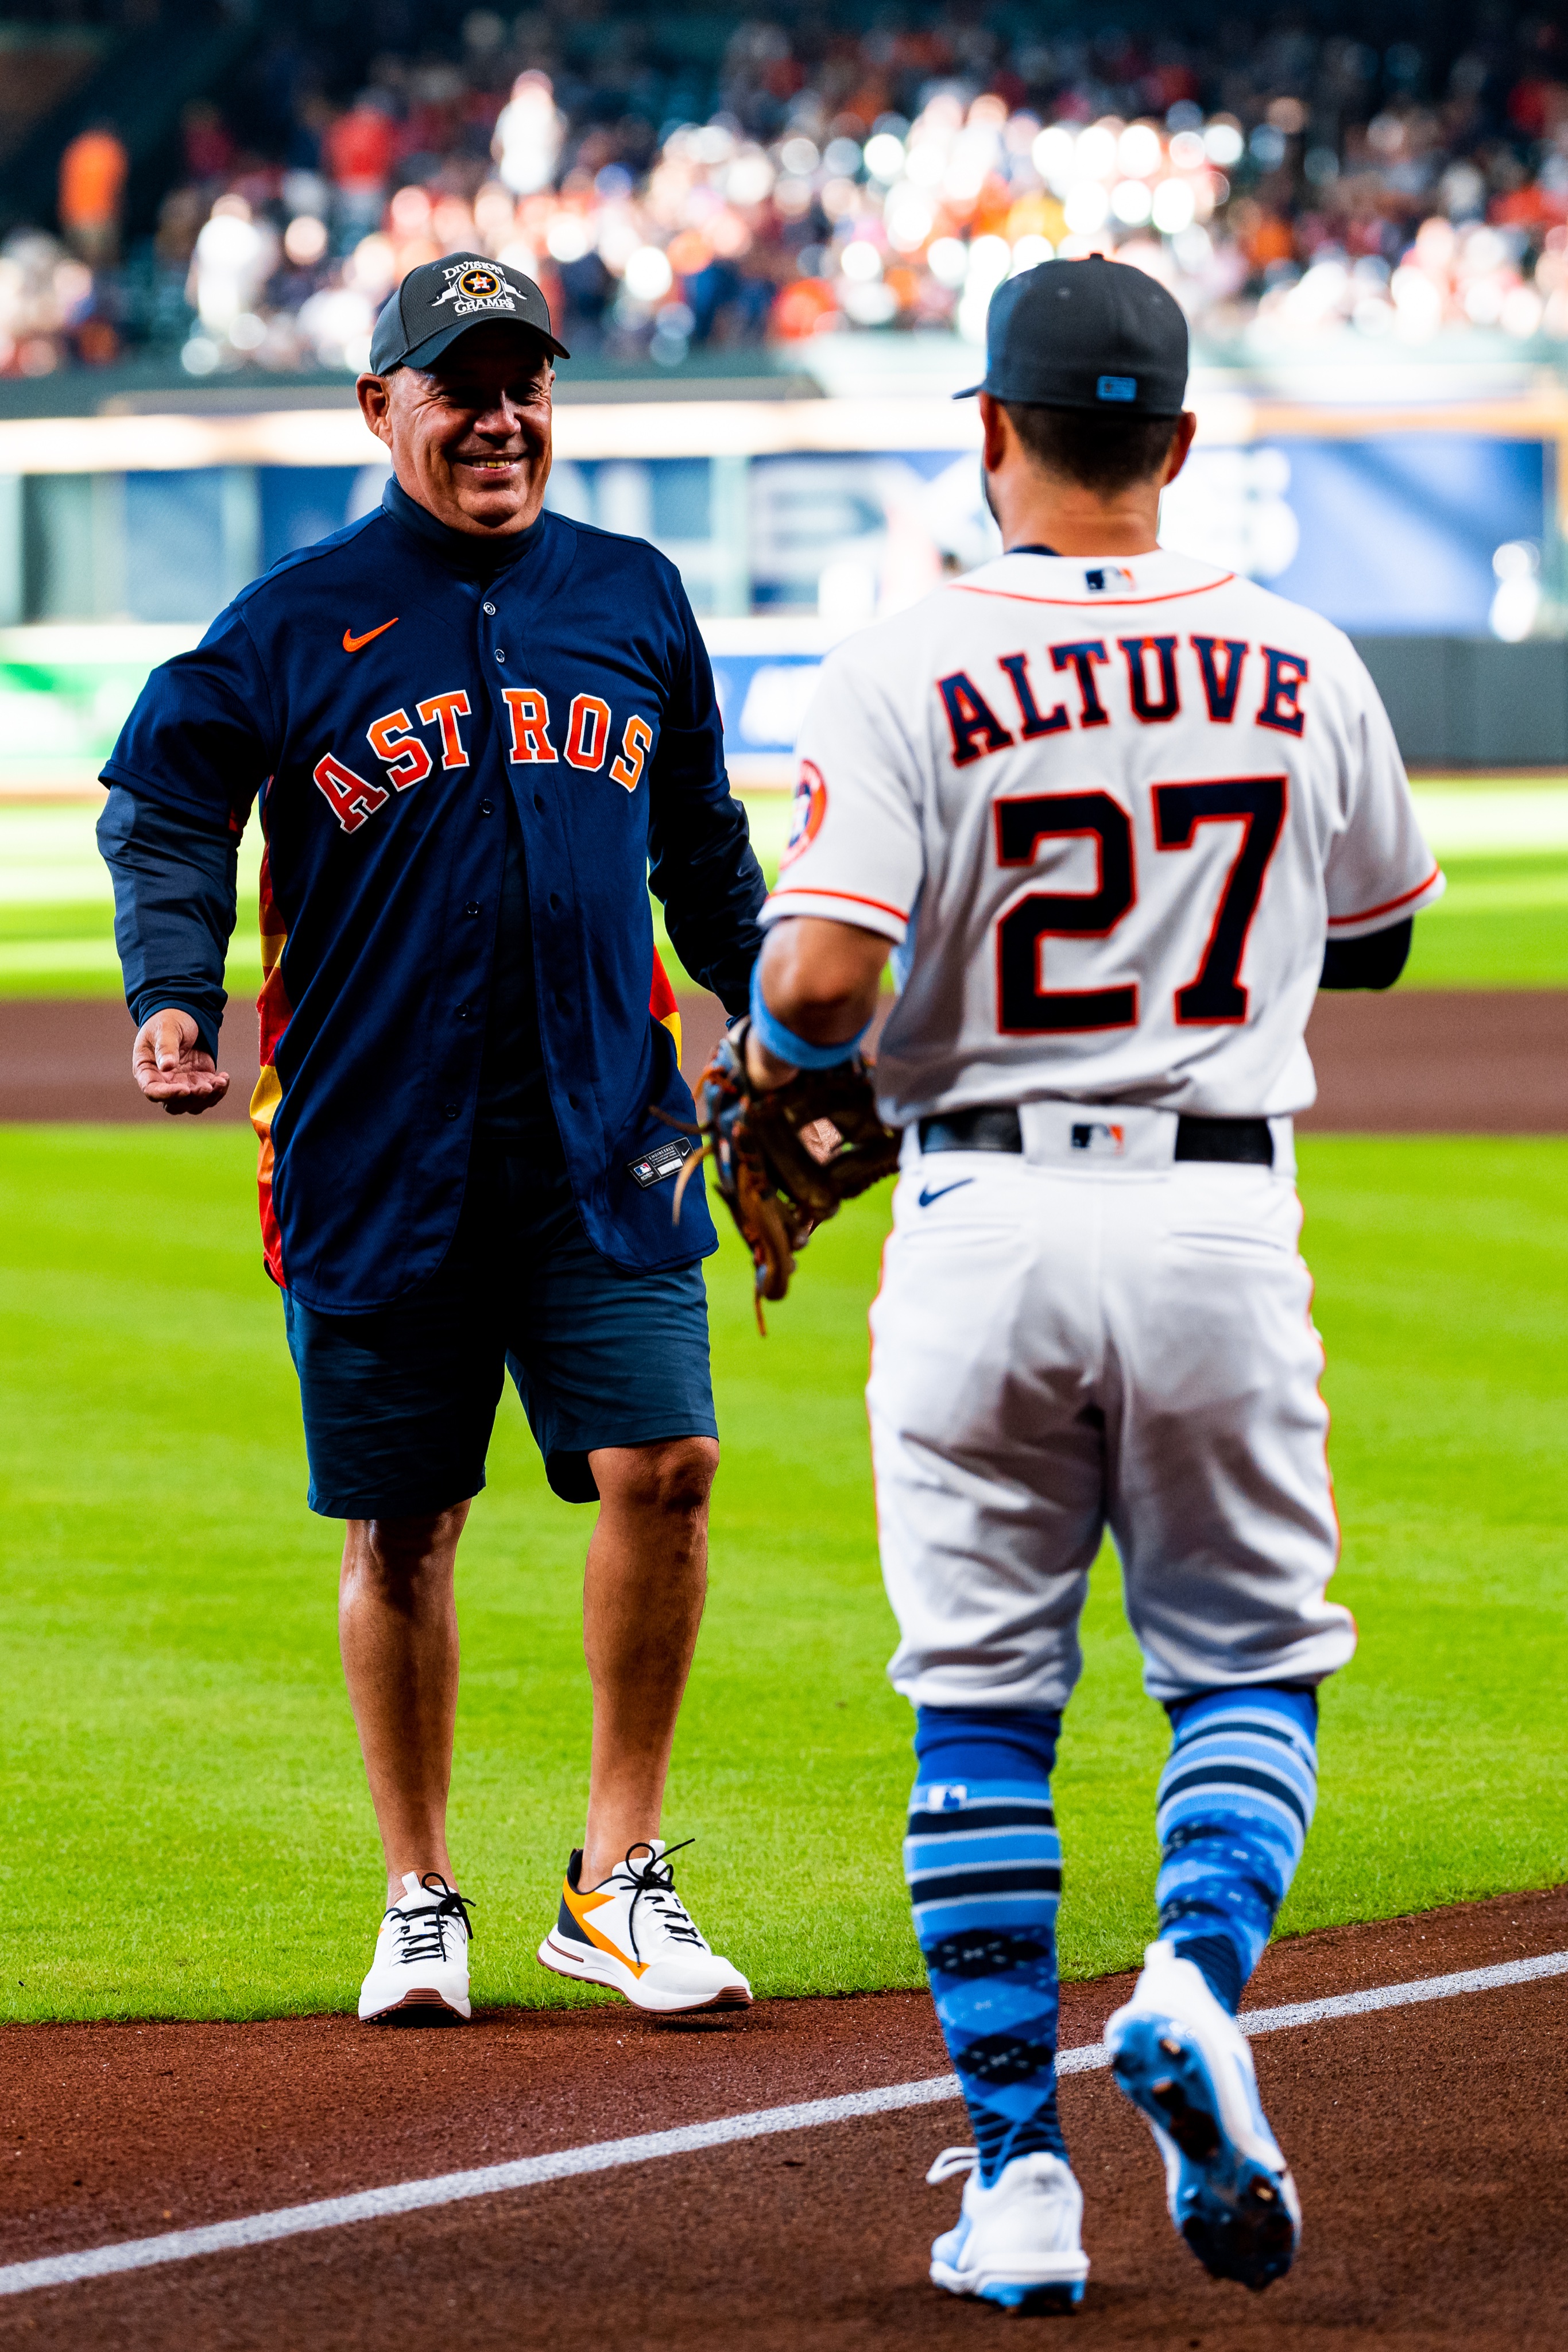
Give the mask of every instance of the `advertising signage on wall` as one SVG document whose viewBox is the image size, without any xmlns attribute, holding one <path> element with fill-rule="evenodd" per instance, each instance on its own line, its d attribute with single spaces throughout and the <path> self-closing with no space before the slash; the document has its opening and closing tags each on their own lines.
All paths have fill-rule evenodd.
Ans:
<svg viewBox="0 0 1568 2352">
<path fill-rule="evenodd" d="M 749 781 L 782 780 L 818 660 L 831 642 L 983 562 L 998 542 L 981 498 L 973 405 L 922 397 L 880 404 L 848 399 L 561 406 L 550 504 L 598 528 L 653 539 L 678 564 L 709 636 L 732 758 Z M 195 639 L 220 605 L 258 571 L 374 509 L 386 477 L 354 414 L 339 411 L 202 421 L 138 416 L 0 426 L 0 791 L 89 784 L 151 662 Z M 1244 400 L 1199 391 L 1200 439 L 1161 517 L 1165 542 L 1263 582 L 1362 637 L 1527 635 L 1557 583 L 1560 456 L 1568 436 L 1568 399 L 1553 383 L 1519 398 L 1375 407 Z"/>
</svg>

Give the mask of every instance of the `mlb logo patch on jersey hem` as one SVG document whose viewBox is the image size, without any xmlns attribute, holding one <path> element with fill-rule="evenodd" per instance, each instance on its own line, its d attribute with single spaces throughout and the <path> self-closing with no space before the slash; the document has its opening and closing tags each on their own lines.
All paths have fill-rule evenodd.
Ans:
<svg viewBox="0 0 1568 2352">
<path fill-rule="evenodd" d="M 689 1138 L 683 1136 L 660 1144 L 651 1151 L 627 1163 L 628 1171 L 641 1189 L 646 1190 L 675 1174 L 691 1154 L 694 1145 Z"/>
<path fill-rule="evenodd" d="M 1125 1130 L 1122 1125 L 1097 1121 L 1073 1123 L 1071 1133 L 1071 1145 L 1073 1151 L 1089 1153 L 1100 1156 L 1122 1156 L 1125 1148 Z"/>
</svg>

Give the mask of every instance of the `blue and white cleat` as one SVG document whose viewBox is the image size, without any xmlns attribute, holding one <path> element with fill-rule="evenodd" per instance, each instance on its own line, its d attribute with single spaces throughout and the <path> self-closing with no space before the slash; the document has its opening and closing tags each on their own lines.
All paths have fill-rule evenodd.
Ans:
<svg viewBox="0 0 1568 2352">
<path fill-rule="evenodd" d="M 975 2147 L 945 2149 L 925 2176 L 933 2185 L 967 2172 L 958 2224 L 932 2242 L 931 2282 L 951 2293 L 987 2300 L 1009 2310 L 1032 2312 L 1071 2308 L 1081 2302 L 1090 2265 L 1081 2243 L 1083 2194 L 1069 2166 L 1056 2156 L 1039 2152 L 1012 2159 L 989 2189 L 981 2186 Z"/>
<path fill-rule="evenodd" d="M 1108 2021 L 1104 2035 L 1116 2084 L 1148 2119 L 1166 2166 L 1168 2205 L 1174 2226 L 1211 2274 L 1260 2291 L 1290 2271 L 1301 2239 L 1301 2207 L 1291 2177 L 1260 2103 L 1250 2047 L 1238 2025 L 1214 1996 L 1197 1966 L 1162 1940 L 1150 1946 L 1134 1994 Z"/>
</svg>

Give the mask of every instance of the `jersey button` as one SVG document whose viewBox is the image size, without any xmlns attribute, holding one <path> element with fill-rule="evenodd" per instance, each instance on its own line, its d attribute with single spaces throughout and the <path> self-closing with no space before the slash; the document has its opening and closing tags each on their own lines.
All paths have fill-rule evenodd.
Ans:
<svg viewBox="0 0 1568 2352">
<path fill-rule="evenodd" d="M 483 605 L 483 611 L 486 615 L 494 617 L 497 612 L 497 608 L 494 603 L 486 601 Z"/>
<path fill-rule="evenodd" d="M 494 812 L 494 803 L 488 799 L 483 799 L 478 804 L 478 812 L 482 817 L 489 817 Z"/>
<path fill-rule="evenodd" d="M 455 1121 L 459 1115 L 459 1105 L 455 1102 L 449 1102 L 444 1106 L 444 1115 L 448 1121 Z"/>
<path fill-rule="evenodd" d="M 558 893 L 550 892 L 549 899 L 549 906 L 551 912 L 559 912 L 562 902 Z"/>
<path fill-rule="evenodd" d="M 497 662 L 504 664 L 507 658 L 505 651 L 501 649 L 497 648 L 495 656 Z"/>
<path fill-rule="evenodd" d="M 471 899 L 464 906 L 463 912 L 465 918 L 472 919 L 477 918 L 481 911 L 479 902 Z"/>
<path fill-rule="evenodd" d="M 533 797 L 533 803 L 537 812 L 542 814 L 545 809 L 545 803 L 542 797 L 536 793 Z"/>
<path fill-rule="evenodd" d="M 470 1006 L 465 1003 L 458 1006 L 455 1010 L 455 1018 L 460 1022 L 467 1022 L 472 1017 Z"/>
</svg>

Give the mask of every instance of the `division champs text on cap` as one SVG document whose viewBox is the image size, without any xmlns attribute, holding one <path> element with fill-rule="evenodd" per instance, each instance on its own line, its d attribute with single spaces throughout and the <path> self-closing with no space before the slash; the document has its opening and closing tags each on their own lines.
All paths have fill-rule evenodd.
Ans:
<svg viewBox="0 0 1568 2352">
<path fill-rule="evenodd" d="M 494 320 L 515 322 L 538 335 L 554 357 L 570 357 L 565 346 L 555 337 L 548 304 L 538 286 L 517 269 L 476 254 L 459 252 L 417 267 L 405 277 L 378 316 L 371 341 L 370 369 L 379 374 L 401 364 L 426 367 L 472 327 Z"/>
</svg>

